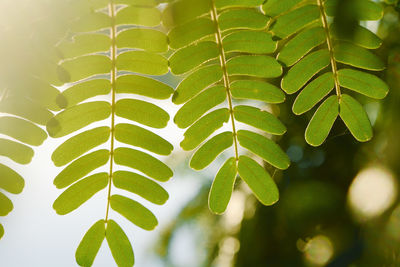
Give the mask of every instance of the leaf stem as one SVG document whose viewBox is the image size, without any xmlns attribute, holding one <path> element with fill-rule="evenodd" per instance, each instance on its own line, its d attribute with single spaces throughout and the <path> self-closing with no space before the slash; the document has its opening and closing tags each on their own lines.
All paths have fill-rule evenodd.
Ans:
<svg viewBox="0 0 400 267">
<path fill-rule="evenodd" d="M 317 0 L 320 10 L 322 23 L 325 31 L 326 36 L 326 40 L 329 52 L 330 52 L 330 58 L 331 66 L 334 78 L 336 92 L 338 99 L 339 103 L 341 99 L 341 94 L 340 85 L 338 80 L 337 69 L 336 61 L 334 57 L 334 49 L 327 19 L 326 11 L 324 0 Z"/>
<path fill-rule="evenodd" d="M 229 107 L 230 117 L 232 125 L 233 137 L 234 143 L 235 155 L 236 165 L 239 159 L 237 134 L 234 117 L 233 107 L 229 76 L 227 71 L 226 62 L 226 58 L 223 46 L 221 32 L 219 25 L 217 11 L 215 4 L 215 0 L 212 0 L 211 3 L 212 4 L 211 11 L 211 17 L 215 25 L 216 30 L 215 34 L 217 45 L 219 49 L 219 54 L 220 64 L 223 72 L 223 76 L 224 86 L 226 89 L 227 98 Z"/>
<path fill-rule="evenodd" d="M 114 150 L 115 128 L 115 113 L 116 91 L 116 75 L 117 77 L 116 62 L 117 50 L 115 41 L 116 39 L 115 11 L 115 5 L 113 0 L 111 0 L 109 4 L 109 15 L 111 18 L 111 25 L 110 36 L 112 44 L 110 49 L 112 69 L 111 67 L 111 91 L 112 95 L 111 112 L 111 136 L 110 155 L 110 159 L 109 180 L 108 189 L 107 206 L 105 220 L 107 224 L 109 215 L 111 194 L 113 173 Z"/>
</svg>

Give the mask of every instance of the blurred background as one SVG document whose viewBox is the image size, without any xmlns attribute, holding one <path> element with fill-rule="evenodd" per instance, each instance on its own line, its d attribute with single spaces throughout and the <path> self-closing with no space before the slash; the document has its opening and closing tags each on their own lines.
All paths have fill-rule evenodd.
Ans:
<svg viewBox="0 0 400 267">
<path fill-rule="evenodd" d="M 238 180 L 226 213 L 221 216 L 214 215 L 208 210 L 207 199 L 213 176 L 222 160 L 201 172 L 196 172 L 187 168 L 190 154 L 179 149 L 179 143 L 182 139 L 182 132 L 171 122 L 163 134 L 175 147 L 174 153 L 167 163 L 175 170 L 175 176 L 165 187 L 171 196 L 166 205 L 160 207 L 148 205 L 161 222 L 154 232 L 146 232 L 124 221 L 120 224 L 127 232 L 135 250 L 136 266 L 200 267 L 213 266 L 280 267 L 325 266 L 332 267 L 353 266 L 400 266 L 400 199 L 399 195 L 400 157 L 400 12 L 398 1 L 388 0 L 381 3 L 385 6 L 385 14 L 381 22 L 365 25 L 383 39 L 383 45 L 377 52 L 389 67 L 380 76 L 390 85 L 390 93 L 383 101 L 375 102 L 361 96 L 359 100 L 364 104 L 374 128 L 375 136 L 369 143 L 359 143 L 354 139 L 340 120 L 336 121 L 333 132 L 322 146 L 314 149 L 305 143 L 304 132 L 310 117 L 293 115 L 291 108 L 294 98 L 290 95 L 284 104 L 273 107 L 287 127 L 289 132 L 278 142 L 291 158 L 292 164 L 289 170 L 273 174 L 281 195 L 280 201 L 272 207 L 265 207 L 259 204 L 246 186 Z M 75 212 L 66 216 L 57 216 L 50 206 L 60 193 L 51 182 L 60 170 L 52 166 L 50 156 L 59 141 L 49 139 L 36 152 L 34 160 L 29 166 L 14 166 L 26 179 L 25 191 L 20 195 L 11 196 L 15 210 L 8 216 L 0 219 L 7 231 L 0 243 L 0 266 L 10 267 L 39 266 L 76 266 L 74 255 L 77 246 L 86 229 L 104 213 L 105 194 L 96 196 Z M 4 48 L 16 43 L 21 46 L 19 50 L 29 55 L 29 63 L 37 63 L 37 57 L 46 53 L 46 47 L 35 44 L 34 40 L 41 44 L 44 37 L 53 36 L 45 42 L 50 45 L 58 39 L 54 32 L 62 33 L 64 25 L 63 20 L 68 20 L 68 8 L 54 8 L 54 5 L 65 5 L 68 1 L 23 0 L 13 1 L 0 0 L 0 62 L 0 85 L 12 83 L 16 70 L 23 75 L 36 68 L 36 64 L 22 64 L 16 60 L 21 55 L 14 55 Z M 343 4 L 336 18 L 346 34 L 351 34 L 351 23 L 357 23 L 345 7 L 347 0 L 341 0 Z M 93 266 L 114 266 L 114 261 L 104 242 Z M 52 18 L 38 20 L 39 14 L 47 14 L 44 8 L 36 9 L 41 5 L 52 10 L 58 9 L 59 13 L 52 12 Z M 164 81 L 172 85 L 180 82 L 176 77 L 166 76 Z M 178 108 L 171 105 L 165 108 L 174 114 Z M 46 24 L 47 19 L 60 23 Z M 17 1 L 24 7 L 15 8 Z M 37 33 L 32 34 L 32 29 L 37 29 Z M 17 31 L 12 25 L 19 25 Z M 21 24 L 22 18 L 27 23 Z"/>
</svg>

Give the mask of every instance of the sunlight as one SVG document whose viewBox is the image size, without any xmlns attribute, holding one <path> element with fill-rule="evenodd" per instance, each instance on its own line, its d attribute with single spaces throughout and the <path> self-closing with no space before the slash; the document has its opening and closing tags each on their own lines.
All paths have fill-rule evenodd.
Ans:
<svg viewBox="0 0 400 267">
<path fill-rule="evenodd" d="M 356 218 L 361 221 L 364 221 L 380 215 L 388 208 L 392 205 L 397 195 L 397 184 L 391 172 L 383 167 L 376 166 L 370 167 L 360 172 L 351 184 L 348 194 L 348 202 Z"/>
</svg>

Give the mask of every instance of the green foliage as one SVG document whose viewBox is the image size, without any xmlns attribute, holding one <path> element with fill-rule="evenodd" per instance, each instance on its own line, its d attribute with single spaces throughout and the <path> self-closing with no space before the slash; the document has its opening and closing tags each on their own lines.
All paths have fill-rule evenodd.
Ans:
<svg viewBox="0 0 400 267">
<path fill-rule="evenodd" d="M 268 18 L 257 9 L 263 1 L 225 1 L 219 0 L 207 1 L 180 0 L 169 5 L 163 13 L 163 23 L 171 29 L 168 34 L 171 48 L 175 50 L 169 59 L 171 72 L 178 75 L 185 74 L 183 80 L 177 87 L 173 97 L 174 104 L 183 104 L 173 119 L 179 128 L 187 128 L 180 146 L 187 151 L 197 148 L 190 161 L 190 166 L 196 170 L 204 169 L 209 165 L 223 152 L 229 148 L 233 148 L 234 156 L 225 162 L 216 175 L 209 195 L 209 208 L 216 213 L 224 213 L 233 190 L 237 174 L 247 183 L 261 202 L 266 205 L 271 205 L 278 200 L 279 194 L 275 184 L 266 170 L 248 156 L 241 156 L 243 147 L 275 167 L 285 169 L 289 167 L 289 160 L 285 153 L 270 139 L 254 132 L 258 129 L 268 134 L 280 136 L 286 132 L 286 127 L 271 113 L 249 105 L 236 105 L 236 101 L 257 100 L 266 103 L 282 103 L 285 99 L 284 93 L 266 80 L 278 77 L 282 74 L 282 68 L 275 58 L 268 55 L 275 52 L 277 45 L 268 31 Z M 231 130 L 214 135 L 212 134 L 229 121 L 233 124 Z M 236 125 L 240 122 L 250 127 L 251 131 L 241 130 Z M 228 108 L 219 108 L 222 103 Z"/>
<path fill-rule="evenodd" d="M 158 3 L 151 1 L 114 1 L 87 2 L 71 26 L 69 37 L 59 43 L 58 48 L 63 56 L 59 66 L 65 70 L 64 79 L 68 88 L 57 98 L 57 103 L 65 109 L 53 117 L 47 124 L 47 130 L 50 136 L 56 138 L 69 136 L 53 153 L 51 158 L 56 166 L 66 166 L 53 181 L 57 188 L 67 188 L 54 202 L 53 207 L 59 215 L 65 215 L 75 210 L 101 191 L 108 195 L 105 219 L 95 223 L 84 236 L 76 252 L 76 262 L 82 266 L 91 266 L 104 239 L 106 239 L 117 266 L 132 266 L 134 262 L 133 250 L 128 237 L 116 222 L 110 219 L 112 210 L 121 215 L 134 224 L 146 230 L 152 230 L 158 223 L 153 213 L 140 203 L 124 196 L 112 194 L 113 186 L 138 195 L 151 202 L 160 205 L 164 204 L 168 198 L 168 193 L 150 178 L 163 182 L 168 181 L 172 176 L 171 169 L 152 154 L 169 155 L 173 148 L 171 144 L 150 130 L 142 127 L 164 128 L 169 120 L 169 114 L 155 104 L 148 102 L 147 98 L 166 99 L 172 95 L 173 89 L 167 85 L 145 75 L 161 75 L 168 72 L 168 61 L 162 54 L 168 50 L 166 35 L 158 29 L 152 28 L 160 24 L 161 13 L 157 7 Z M 94 99 L 98 95 L 110 95 L 110 102 Z M 116 165 L 129 167 L 132 171 L 115 171 Z M 109 172 L 95 172 L 99 168 L 108 164 Z M 94 122 L 111 125 L 93 127 Z M 117 123 L 118 118 L 126 119 L 127 123 Z M 74 1 L 74 5 L 80 6 L 82 1 Z M 137 98 L 148 97 L 143 99 L 134 99 L 134 94 Z M 133 149 L 132 146 L 146 151 Z M 109 149 L 103 149 L 106 143 Z M 133 171 L 137 171 L 144 174 L 144 176 Z"/>
<path fill-rule="evenodd" d="M 315 112 L 306 130 L 306 140 L 310 145 L 319 146 L 324 142 L 338 116 L 342 119 L 355 138 L 360 141 L 368 141 L 372 136 L 372 129 L 368 118 L 360 103 L 349 95 L 342 93 L 343 89 L 349 89 L 374 99 L 383 99 L 388 92 L 388 87 L 382 80 L 366 71 L 379 71 L 385 68 L 384 63 L 368 49 L 376 49 L 381 45 L 381 41 L 374 33 L 359 25 L 355 25 L 353 38 L 344 34 L 342 29 L 335 24 L 330 23 L 328 17 L 336 16 L 337 0 L 293 1 L 286 0 L 280 13 L 271 13 L 275 22 L 271 30 L 278 37 L 286 41 L 276 58 L 289 69 L 282 79 L 281 86 L 286 93 L 291 94 L 301 91 L 298 95 L 293 105 L 293 112 L 298 115 L 305 113 L 315 107 L 319 102 L 324 101 Z M 354 11 L 353 15 L 358 20 L 377 20 L 381 18 L 383 13 L 380 5 L 368 0 L 348 1 Z M 274 1 L 268 1 L 263 7 L 268 15 L 267 6 L 273 6 Z M 336 93 L 336 99 L 330 95 L 334 88 Z"/>
<path fill-rule="evenodd" d="M 117 266 L 134 266 L 134 255 L 131 243 L 124 231 L 111 217 L 113 211 L 144 230 L 152 230 L 159 224 L 154 214 L 139 202 L 112 192 L 114 187 L 139 196 L 152 203 L 162 205 L 168 200 L 169 194 L 158 182 L 168 182 L 174 172 L 157 157 L 170 155 L 173 149 L 171 144 L 153 131 L 167 126 L 171 116 L 151 100 L 166 100 L 172 96 L 172 102 L 181 106 L 174 117 L 175 125 L 186 130 L 180 146 L 186 151 L 197 149 L 190 160 L 190 167 L 202 171 L 228 149 L 234 151 L 218 170 L 209 193 L 209 209 L 219 215 L 227 209 L 238 175 L 263 205 L 272 205 L 279 200 L 279 190 L 264 164 L 285 171 L 290 165 L 289 158 L 276 142 L 286 131 L 286 127 L 270 109 L 265 110 L 260 106 L 284 103 L 286 94 L 299 92 L 292 108 L 294 114 L 300 115 L 316 109 L 306 129 L 305 140 L 314 147 L 324 143 L 339 116 L 353 136 L 360 142 L 371 140 L 373 133 L 368 116 L 358 100 L 349 95 L 352 91 L 373 99 L 383 99 L 389 90 L 385 82 L 371 73 L 385 69 L 385 64 L 371 50 L 379 48 L 383 42 L 378 36 L 356 22 L 351 28 L 352 34 L 344 32 L 338 14 L 338 0 L 130 0 L 70 0 L 62 5 L 70 10 L 61 22 L 69 27 L 67 35 L 63 29 L 49 41 L 41 34 L 35 39 L 45 39 L 47 45 L 35 44 L 32 50 L 20 46 L 24 41 L 7 38 L 7 32 L 0 31 L 8 46 L 16 46 L 17 55 L 4 53 L 8 49 L 0 43 L 0 55 L 5 64 L 0 64 L 0 155 L 20 164 L 29 164 L 34 154 L 33 146 L 40 146 L 48 135 L 41 127 L 46 126 L 48 134 L 54 138 L 67 138 L 54 151 L 51 158 L 55 166 L 63 168 L 53 181 L 56 188 L 65 190 L 52 205 L 58 215 L 70 214 L 101 191 L 107 196 L 104 218 L 93 224 L 83 237 L 76 251 L 76 261 L 81 266 L 91 266 L 105 238 Z M 6 216 L 14 207 L 6 193 L 19 194 L 24 186 L 24 179 L 9 166 L 0 163 L 0 216 Z M 356 21 L 379 20 L 383 13 L 380 4 L 367 0 L 347 1 Z M 154 78 L 170 72 L 183 78 L 175 90 Z M 286 68 L 281 83 L 282 90 L 273 84 L 284 73 L 282 65 Z M 25 77 L 15 79 L 15 73 L 23 73 Z M 57 88 L 60 84 L 65 88 L 60 95 Z M 0 223 L 0 238 L 5 234 Z M 130 170 L 116 170 L 118 165 Z M 222 131 L 222 126 L 228 126 L 230 130 Z M 385 2 L 399 5 L 396 1 Z"/>
</svg>

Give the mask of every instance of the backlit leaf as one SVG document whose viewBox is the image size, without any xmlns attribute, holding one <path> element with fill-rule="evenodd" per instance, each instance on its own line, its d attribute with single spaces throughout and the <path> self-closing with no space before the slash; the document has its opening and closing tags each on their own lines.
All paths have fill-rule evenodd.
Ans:
<svg viewBox="0 0 400 267">
<path fill-rule="evenodd" d="M 288 168 L 290 164 L 289 158 L 276 143 L 266 137 L 262 136 L 262 135 L 245 130 L 239 130 L 237 134 L 238 134 L 238 140 L 241 146 L 242 146 L 255 154 L 259 156 L 272 165 L 277 168 L 283 170 Z"/>
<path fill-rule="evenodd" d="M 15 171 L 7 166 L 0 164 L 0 178 L 1 176 L 0 183 L 0 188 L 4 190 L 14 194 L 18 194 L 21 193 L 24 187 L 25 183 L 23 178 Z"/>
<path fill-rule="evenodd" d="M 115 109 L 117 116 L 125 118 L 130 120 L 135 121 L 153 128 L 164 128 L 167 124 L 170 118 L 168 113 L 156 105 L 150 103 L 145 101 L 133 99 L 122 99 L 117 101 Z"/>
<path fill-rule="evenodd" d="M 110 204 L 112 209 L 119 213 L 134 224 L 146 230 L 153 230 L 157 226 L 158 222 L 156 218 L 152 212 L 139 203 L 126 197 L 119 195 L 113 195 L 110 200 Z"/>
<path fill-rule="evenodd" d="M 109 178 L 107 173 L 98 173 L 85 178 L 79 181 L 71 186 L 62 193 L 54 202 L 53 207 L 58 215 L 64 215 L 69 213 L 73 211 L 83 204 L 88 200 L 94 195 L 107 186 Z"/>
<path fill-rule="evenodd" d="M 74 132 L 94 122 L 98 121 L 103 120 L 109 117 L 111 113 L 111 107 L 109 103 L 102 101 L 97 101 L 95 102 L 90 102 L 77 105 L 63 111 L 59 113 L 49 121 L 46 128 L 50 136 L 55 138 L 64 136 Z"/>
<path fill-rule="evenodd" d="M 201 118 L 195 123 L 190 127 L 188 128 L 184 134 L 185 138 L 180 144 L 184 150 L 191 150 L 195 148 L 205 140 L 209 136 L 218 129 L 222 127 L 224 123 L 228 122 L 229 118 L 229 113 L 228 109 L 224 108 L 223 109 L 219 109 L 211 112 L 207 114 Z"/>
<path fill-rule="evenodd" d="M 383 99 L 388 93 L 389 89 L 387 84 L 383 81 L 377 77 L 371 74 L 352 69 L 342 69 L 338 71 L 338 78 L 340 85 L 344 87 L 367 96 L 376 99 Z"/>
<path fill-rule="evenodd" d="M 160 155 L 168 155 L 173 151 L 173 146 L 169 142 L 157 135 L 150 131 L 135 125 L 123 123 L 115 125 L 115 136 L 116 140 L 120 141 L 120 142 L 142 148 Z"/>
<path fill-rule="evenodd" d="M 179 109 L 174 118 L 174 121 L 178 127 L 182 128 L 186 128 L 192 124 L 198 119 L 205 113 L 212 108 L 217 105 L 223 102 L 226 98 L 226 91 L 225 87 L 221 86 L 215 86 L 207 89 L 186 103 Z"/>
<path fill-rule="evenodd" d="M 113 257 L 115 261 L 119 267 L 132 267 L 134 264 L 134 256 L 132 246 L 128 238 L 124 232 L 121 228 L 116 222 L 112 220 L 108 220 L 106 230 L 106 239 L 110 249 Z"/>
<path fill-rule="evenodd" d="M 318 146 L 322 144 L 325 140 L 329 133 L 338 115 L 339 111 L 339 107 L 338 103 L 337 96 L 333 95 L 328 98 L 322 103 L 313 116 L 308 125 L 306 130 L 305 137 L 307 143 L 313 146 Z"/>
<path fill-rule="evenodd" d="M 235 158 L 229 158 L 224 164 L 218 172 L 212 184 L 209 196 L 209 204 L 210 210 L 217 214 L 220 214 L 224 212 L 230 200 L 237 174 L 236 162 Z"/>
<path fill-rule="evenodd" d="M 173 173 L 169 167 L 159 160 L 148 154 L 140 151 L 128 148 L 117 148 L 114 152 L 114 159 L 117 164 L 133 168 L 142 172 L 150 177 L 162 182 L 168 181 L 172 177 Z"/>
<path fill-rule="evenodd" d="M 293 112 L 297 115 L 303 114 L 311 109 L 328 94 L 334 88 L 335 84 L 334 78 L 332 73 L 328 72 L 320 76 L 308 84 L 300 93 L 297 97 L 293 105 Z"/>
<path fill-rule="evenodd" d="M 221 153 L 228 148 L 232 146 L 233 142 L 233 137 L 231 132 L 224 132 L 215 136 L 209 140 L 204 144 L 195 152 L 190 161 L 190 166 L 196 170 L 200 170 L 206 167 Z"/>
<path fill-rule="evenodd" d="M 33 149 L 28 146 L 25 145 L 14 141 L 2 138 L 0 138 L 0 156 L 4 156 L 9 158 L 17 163 L 22 164 L 26 164 L 30 163 L 33 157 L 34 153 Z"/>
<path fill-rule="evenodd" d="M 330 62 L 330 56 L 329 51 L 324 49 L 319 51 L 313 52 L 302 59 L 293 66 L 283 78 L 281 84 L 282 88 L 286 93 L 291 94 L 295 93 L 302 87 L 317 73 L 321 70 L 328 66 Z"/>
<path fill-rule="evenodd" d="M 54 181 L 54 185 L 59 189 L 65 188 L 73 183 L 91 172 L 101 166 L 105 165 L 109 161 L 110 151 L 103 149 L 101 150 L 95 151 L 85 155 L 74 161 L 66 167 L 55 177 Z"/>
<path fill-rule="evenodd" d="M 363 142 L 370 140 L 372 138 L 373 134 L 370 121 L 365 111 L 359 102 L 353 98 L 348 95 L 343 94 L 340 103 L 340 116 L 343 121 L 346 125 L 352 134 L 358 141 Z"/>
<path fill-rule="evenodd" d="M 265 169 L 252 159 L 246 156 L 239 156 L 238 171 L 240 176 L 246 183 L 250 188 L 261 203 L 265 205 L 271 205 L 279 200 L 279 192 L 275 183 Z"/>
<path fill-rule="evenodd" d="M 105 220 L 100 220 L 94 224 L 86 233 L 80 243 L 75 255 L 77 263 L 81 266 L 92 266 L 93 262 L 105 238 Z"/>
<path fill-rule="evenodd" d="M 118 171 L 113 174 L 113 184 L 118 188 L 126 190 L 130 192 L 138 195 L 151 202 L 155 204 L 162 205 L 168 200 L 169 196 L 166 190 L 162 188 L 159 184 L 141 175 L 132 172 L 122 171 Z"/>
<path fill-rule="evenodd" d="M 109 138 L 111 133 L 109 127 L 99 127 L 94 129 L 83 132 L 69 139 L 63 143 L 53 152 L 52 157 L 55 166 L 62 166 L 70 162 L 83 154 L 88 151 L 106 142 Z"/>
<path fill-rule="evenodd" d="M 286 127 L 274 116 L 270 113 L 251 106 L 237 105 L 239 106 L 234 107 L 234 116 L 236 120 L 247 124 L 272 134 L 279 135 L 283 135 L 286 131 Z"/>
</svg>

